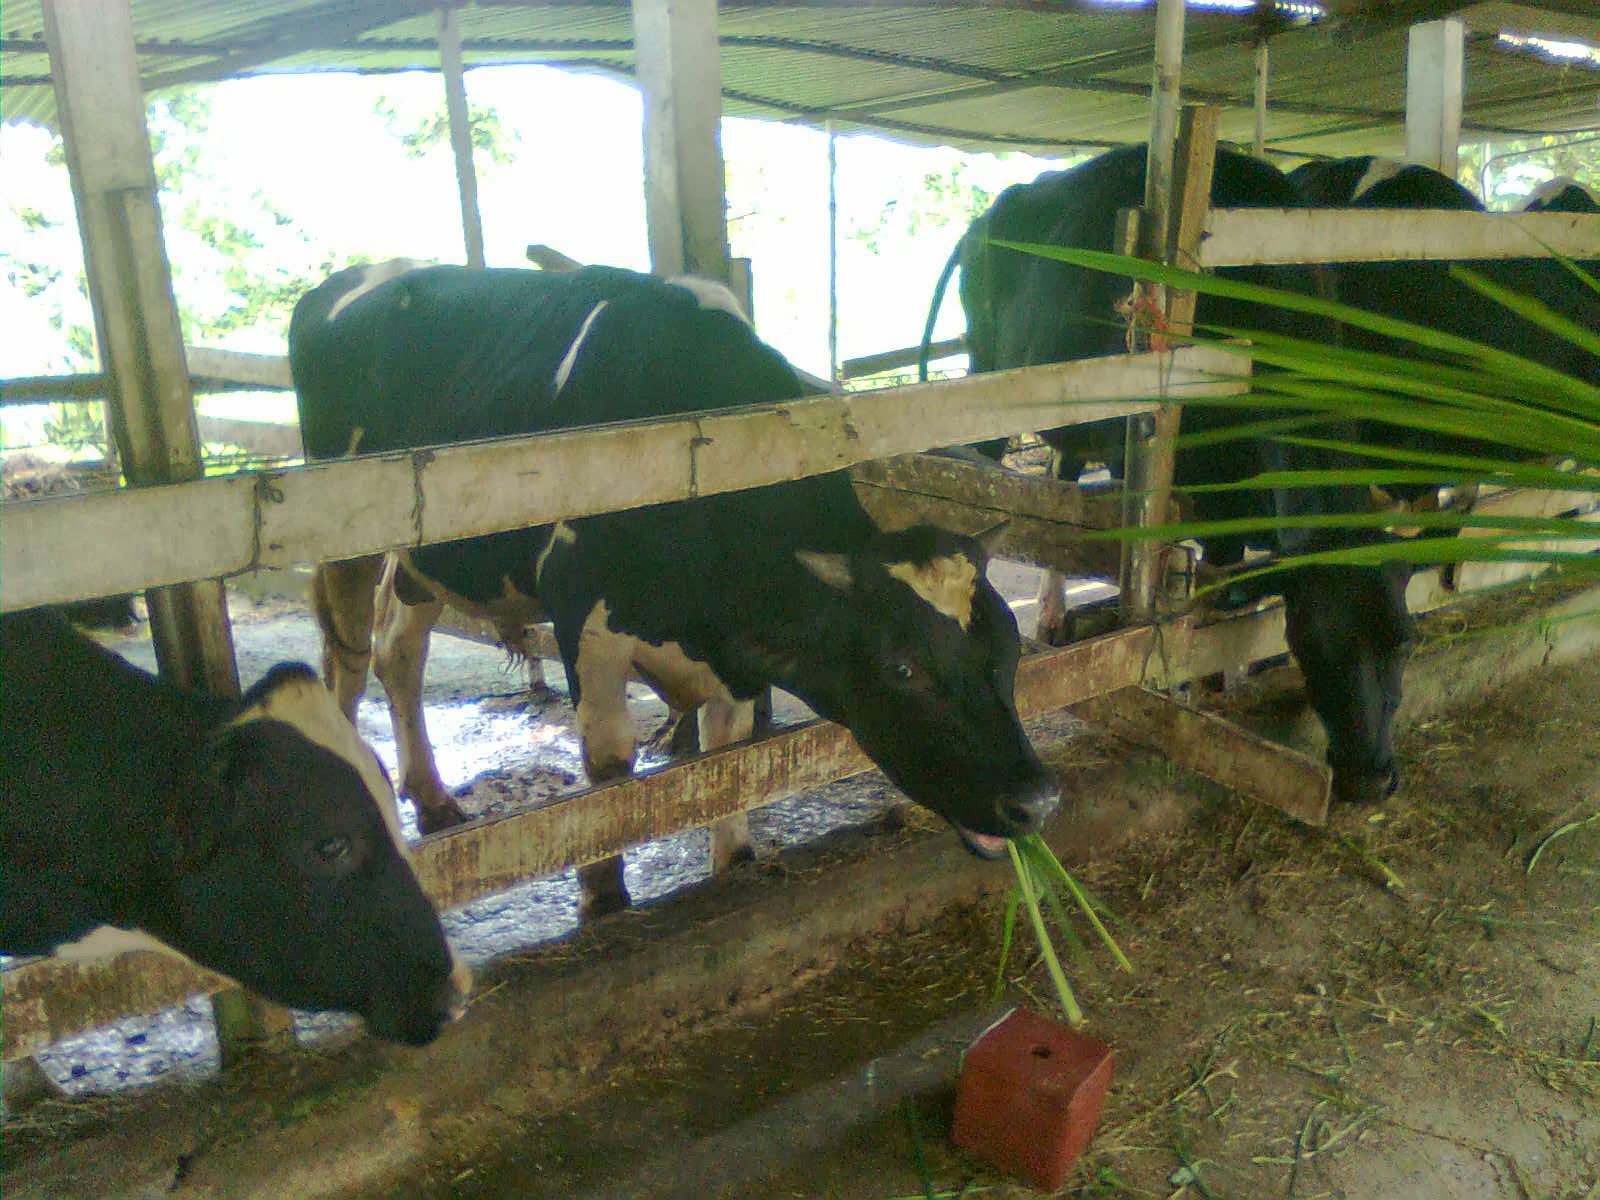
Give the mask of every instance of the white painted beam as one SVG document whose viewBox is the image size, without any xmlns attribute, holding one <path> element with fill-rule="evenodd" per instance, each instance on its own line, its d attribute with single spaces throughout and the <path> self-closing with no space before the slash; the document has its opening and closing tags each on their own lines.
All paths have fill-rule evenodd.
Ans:
<svg viewBox="0 0 1600 1200">
<path fill-rule="evenodd" d="M 723 280 L 729 279 L 724 168 L 720 140 L 721 100 L 720 61 L 715 0 L 635 0 L 632 6 L 636 73 L 644 98 L 644 157 L 648 234 L 653 272 L 661 275 L 696 274 Z"/>
<path fill-rule="evenodd" d="M 1253 153 L 1258 157 L 1265 157 L 1268 107 L 1270 61 L 1268 39 L 1262 38 L 1256 46 L 1254 73 L 1254 124 Z"/>
<path fill-rule="evenodd" d="M 738 409 L 387 455 L 115 493 L 7 503 L 0 547 L 0 607 L 14 609 L 183 580 L 340 558 L 762 485 L 846 467 L 868 459 L 1151 410 L 1152 404 L 1122 397 L 1232 395 L 1246 390 L 1247 359 L 1215 349 L 1194 346 L 1169 355 L 1120 356 L 992 373 L 955 381 Z"/>
<path fill-rule="evenodd" d="M 1592 214 L 1460 212 L 1456 211 L 1212 209 L 1198 254 L 1202 268 L 1260 264 L 1488 259 L 1544 256 L 1548 250 L 1576 259 L 1600 259 L 1600 216 Z"/>
<path fill-rule="evenodd" d="M 1430 166 L 1452 178 L 1456 176 L 1464 90 L 1464 22 L 1458 16 L 1411 26 L 1408 36 L 1405 135 L 1405 156 L 1408 161 Z"/>
</svg>

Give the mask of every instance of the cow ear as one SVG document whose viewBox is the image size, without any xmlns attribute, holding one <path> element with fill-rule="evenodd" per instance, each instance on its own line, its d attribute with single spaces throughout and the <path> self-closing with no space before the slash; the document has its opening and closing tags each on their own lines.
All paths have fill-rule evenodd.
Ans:
<svg viewBox="0 0 1600 1200">
<path fill-rule="evenodd" d="M 994 557 L 999 553 L 1006 533 L 1011 523 L 1008 519 L 976 532 L 971 536 L 979 545 L 986 559 Z"/>
<path fill-rule="evenodd" d="M 234 817 L 240 777 L 251 769 L 248 730 L 225 728 L 215 732 L 206 742 L 184 792 L 187 803 L 171 813 L 163 837 L 163 850 L 180 871 L 188 873 L 203 869 L 218 852 L 222 833 Z"/>
<path fill-rule="evenodd" d="M 794 553 L 802 565 L 823 583 L 841 592 L 849 593 L 853 587 L 853 577 L 849 557 L 843 554 L 799 550 Z"/>
</svg>

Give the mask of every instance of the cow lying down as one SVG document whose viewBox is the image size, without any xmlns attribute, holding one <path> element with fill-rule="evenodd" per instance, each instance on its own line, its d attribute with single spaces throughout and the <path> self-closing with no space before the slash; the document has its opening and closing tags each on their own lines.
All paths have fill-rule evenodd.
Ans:
<svg viewBox="0 0 1600 1200">
<path fill-rule="evenodd" d="M 91 957 L 135 947 L 175 951 L 285 1006 L 354 1011 L 379 1037 L 410 1044 L 427 1044 L 463 1007 L 470 975 L 454 958 L 433 908 L 400 850 L 394 798 L 383 769 L 306 666 L 281 663 L 236 703 L 185 693 L 158 681 L 77 633 L 56 615 L 36 610 L 0 617 L 4 680 L 0 709 L 4 770 L 0 783 L 0 947 L 6 954 Z"/>
<path fill-rule="evenodd" d="M 389 696 L 401 758 L 401 788 L 417 800 L 425 832 L 462 819 L 433 764 L 422 719 L 420 688 L 428 631 L 445 603 L 494 621 L 508 647 L 519 649 L 524 624 L 549 618 L 560 645 L 591 782 L 631 770 L 635 734 L 624 708 L 626 678 L 636 670 L 677 710 L 701 707 L 702 745 L 708 749 L 748 735 L 752 696 L 774 684 L 849 727 L 864 751 L 910 797 L 948 819 L 978 854 L 1003 854 L 1003 838 L 1039 830 L 1058 807 L 1058 789 L 1020 727 L 1012 697 L 1020 640 L 1011 610 L 985 579 L 986 553 L 979 541 L 926 526 L 881 534 L 857 503 L 845 472 L 785 484 L 409 550 L 392 561 L 375 653 L 372 633 L 381 558 L 323 565 L 314 582 L 330 686 L 351 715 L 372 659 Z M 595 267 L 565 273 L 382 266 L 342 271 L 301 299 L 290 325 L 290 357 L 308 460 L 373 452 L 794 398 L 806 391 L 793 370 L 734 313 L 702 304 L 704 291 L 629 272 Z M 627 903 L 616 862 L 583 875 L 588 909 Z"/>
</svg>

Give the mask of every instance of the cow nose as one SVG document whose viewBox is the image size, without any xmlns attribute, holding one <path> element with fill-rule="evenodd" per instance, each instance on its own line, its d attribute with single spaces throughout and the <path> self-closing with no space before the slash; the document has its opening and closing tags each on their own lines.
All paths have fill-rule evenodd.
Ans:
<svg viewBox="0 0 1600 1200">
<path fill-rule="evenodd" d="M 1375 769 L 1335 771 L 1334 790 L 1339 800 L 1358 805 L 1375 805 L 1387 799 L 1397 790 L 1400 776 L 1397 768 L 1393 764 Z"/>
<path fill-rule="evenodd" d="M 1060 794 L 1052 782 L 1040 781 L 1022 791 L 1006 797 L 998 805 L 999 816 L 1007 831 L 1007 836 L 1017 836 L 1042 831 L 1059 808 Z"/>
</svg>

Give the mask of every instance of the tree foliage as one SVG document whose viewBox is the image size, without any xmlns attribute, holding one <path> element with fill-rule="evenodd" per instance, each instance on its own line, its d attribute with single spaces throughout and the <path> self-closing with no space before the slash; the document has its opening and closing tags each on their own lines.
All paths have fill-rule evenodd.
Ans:
<svg viewBox="0 0 1600 1200">
<path fill-rule="evenodd" d="M 379 96 L 373 109 L 412 158 L 422 158 L 435 149 L 450 147 L 450 133 L 447 109 L 443 103 L 434 111 L 418 117 L 404 117 L 389 96 Z M 495 108 L 473 105 L 468 103 L 469 130 L 474 151 L 499 166 L 513 162 L 521 139 L 515 129 L 508 129 Z"/>
<path fill-rule="evenodd" d="M 1567 133 L 1500 142 L 1478 143 L 1461 147 L 1457 177 L 1480 196 L 1491 209 L 1513 207 L 1525 195 L 1544 181 L 1561 176 L 1572 178 L 1592 191 L 1600 192 L 1600 138 L 1593 134 L 1573 134 Z"/>
<path fill-rule="evenodd" d="M 244 190 L 230 180 L 208 143 L 211 108 L 205 96 L 185 91 L 150 101 L 147 113 L 163 228 L 183 336 L 187 344 L 216 344 L 241 331 L 262 330 L 281 338 L 297 297 L 345 262 L 318 248 L 293 219 L 259 190 Z M 0 268 L 7 284 L 27 302 L 42 344 L 27 347 L 24 372 L 96 370 L 93 318 L 60 136 L 44 146 L 29 173 L 39 192 L 11 202 L 0 247 Z M 54 405 L 45 423 L 46 437 L 63 445 L 104 444 L 99 404 Z"/>
<path fill-rule="evenodd" d="M 862 224 L 850 232 L 850 236 L 875 256 L 881 253 L 886 240 L 898 236 L 914 237 L 931 231 L 948 229 L 959 232 L 993 203 L 994 194 L 972 180 L 968 164 L 958 160 L 943 169 L 924 173 L 920 187 L 887 200 L 873 221 Z"/>
</svg>

